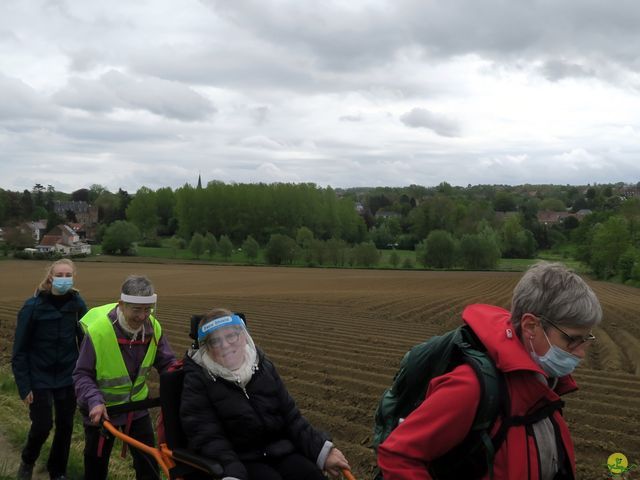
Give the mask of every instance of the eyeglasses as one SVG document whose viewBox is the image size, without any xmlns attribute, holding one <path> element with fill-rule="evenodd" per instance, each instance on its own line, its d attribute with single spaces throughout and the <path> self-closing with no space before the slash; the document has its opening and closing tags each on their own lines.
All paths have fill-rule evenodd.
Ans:
<svg viewBox="0 0 640 480">
<path fill-rule="evenodd" d="M 553 327 L 561 333 L 567 341 L 567 346 L 568 350 L 574 350 L 581 345 L 585 343 L 594 341 L 597 338 L 591 333 L 584 336 L 574 336 L 570 335 L 563 330 L 557 325 L 553 322 L 544 316 L 538 315 L 538 316 L 542 321 L 547 323 Z"/>
<path fill-rule="evenodd" d="M 206 341 L 208 345 L 213 348 L 218 348 L 222 346 L 224 340 L 228 344 L 234 344 L 238 342 L 240 334 L 240 331 L 234 331 L 219 337 L 212 337 Z"/>
<path fill-rule="evenodd" d="M 151 315 L 154 311 L 154 307 L 150 307 L 130 306 L 129 304 L 129 308 L 133 315 L 134 315 L 138 316 L 143 314 L 147 316 Z"/>
</svg>

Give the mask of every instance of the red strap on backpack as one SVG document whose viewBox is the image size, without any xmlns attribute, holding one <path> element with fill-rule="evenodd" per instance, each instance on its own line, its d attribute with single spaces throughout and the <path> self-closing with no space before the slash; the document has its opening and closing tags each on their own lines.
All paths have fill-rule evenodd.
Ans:
<svg viewBox="0 0 640 480">
<path fill-rule="evenodd" d="M 159 446 L 160 445 L 166 442 L 166 438 L 164 426 L 163 417 L 162 411 L 161 410 L 159 415 L 158 415 L 156 427 L 156 432 Z"/>
<path fill-rule="evenodd" d="M 101 433 L 100 433 L 98 441 L 97 450 L 97 456 L 98 458 L 102 458 L 103 451 L 105 440 L 105 436 Z"/>
<path fill-rule="evenodd" d="M 126 424 L 124 428 L 124 434 L 128 436 L 129 435 L 133 417 L 134 412 L 128 412 L 127 417 Z M 126 458 L 127 448 L 128 444 L 126 442 L 122 442 L 121 458 Z"/>
</svg>

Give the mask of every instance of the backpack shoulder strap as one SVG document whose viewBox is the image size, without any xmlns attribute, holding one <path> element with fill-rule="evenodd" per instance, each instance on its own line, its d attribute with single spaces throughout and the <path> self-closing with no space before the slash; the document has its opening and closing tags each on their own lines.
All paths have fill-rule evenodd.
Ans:
<svg viewBox="0 0 640 480">
<path fill-rule="evenodd" d="M 460 339 L 457 345 L 462 354 L 463 361 L 472 367 L 478 378 L 481 390 L 480 395 L 480 402 L 473 425 L 472 430 L 489 430 L 500 412 L 500 408 L 508 398 L 508 394 L 502 373 L 497 368 L 492 358 L 486 353 L 486 349 L 472 330 L 465 324 L 460 330 Z"/>
<path fill-rule="evenodd" d="M 506 437 L 508 429 L 513 426 L 524 426 L 531 425 L 551 416 L 557 410 L 561 412 L 565 404 L 563 400 L 556 400 L 556 401 L 548 403 L 529 414 L 524 416 L 511 416 L 505 415 L 499 428 L 492 440 L 493 446 L 496 451 L 500 448 Z"/>
<path fill-rule="evenodd" d="M 496 445 L 490 435 L 491 428 L 495 422 L 501 410 L 506 411 L 509 403 L 509 393 L 506 387 L 504 376 L 498 369 L 494 361 L 486 352 L 485 347 L 468 325 L 461 327 L 463 340 L 460 346 L 465 362 L 473 368 L 480 384 L 480 402 L 471 428 L 470 435 L 475 435 L 483 450 L 490 479 L 493 478 L 493 461 L 500 444 Z"/>
</svg>

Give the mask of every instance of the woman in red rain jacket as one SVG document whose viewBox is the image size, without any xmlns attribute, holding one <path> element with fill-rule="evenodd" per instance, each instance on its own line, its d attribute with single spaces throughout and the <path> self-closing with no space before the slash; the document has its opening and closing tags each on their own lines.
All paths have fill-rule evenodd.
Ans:
<svg viewBox="0 0 640 480">
<path fill-rule="evenodd" d="M 570 374 L 584 357 L 594 338 L 591 330 L 602 320 L 602 311 L 598 300 L 591 288 L 576 274 L 560 264 L 540 263 L 530 268 L 519 281 L 513 293 L 511 312 L 491 305 L 470 305 L 463 311 L 463 319 L 474 331 L 505 378 L 509 399 L 509 417 L 526 416 L 560 399 L 560 395 L 576 390 L 577 386 Z M 429 473 L 429 464 L 463 442 L 470 429 L 481 397 L 478 378 L 470 366 L 464 364 L 431 381 L 424 402 L 405 419 L 378 448 L 378 464 L 385 480 L 438 480 Z M 506 480 L 558 480 L 575 479 L 575 455 L 568 427 L 559 409 L 555 409 L 550 415 L 527 425 L 510 426 L 493 460 L 493 478 L 487 472 L 481 479 Z M 499 417 L 492 429 L 492 434 L 497 432 L 504 417 Z"/>
</svg>

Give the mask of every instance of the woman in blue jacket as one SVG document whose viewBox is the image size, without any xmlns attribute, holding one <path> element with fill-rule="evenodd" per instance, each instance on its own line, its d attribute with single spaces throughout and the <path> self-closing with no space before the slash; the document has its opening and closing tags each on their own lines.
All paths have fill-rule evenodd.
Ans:
<svg viewBox="0 0 640 480">
<path fill-rule="evenodd" d="M 51 479 L 65 479 L 76 404 L 72 381 L 72 374 L 78 355 L 78 348 L 83 334 L 78 320 L 88 311 L 84 301 L 74 286 L 75 266 L 71 260 L 61 259 L 49 265 L 45 276 L 32 297 L 26 300 L 18 315 L 12 355 L 12 368 L 20 396 L 29 408 L 31 427 L 21 457 L 22 461 L 18 473 L 18 479 L 31 479 L 33 466 L 53 426 L 55 413 L 55 432 L 47 464 L 47 469 Z"/>
</svg>

